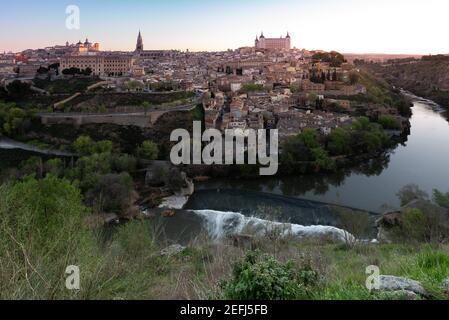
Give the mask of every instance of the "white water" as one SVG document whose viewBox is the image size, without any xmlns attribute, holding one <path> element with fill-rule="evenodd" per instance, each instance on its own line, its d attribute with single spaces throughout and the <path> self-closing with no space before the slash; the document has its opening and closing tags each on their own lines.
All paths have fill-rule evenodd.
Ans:
<svg viewBox="0 0 449 320">
<path fill-rule="evenodd" d="M 231 212 L 225 212 L 209 210 L 194 210 L 193 212 L 204 219 L 204 226 L 209 234 L 213 239 L 218 240 L 229 236 L 241 234 L 264 235 L 268 233 L 276 233 L 283 237 L 292 237 L 299 240 L 320 239 L 325 238 L 343 242 L 348 241 L 353 241 L 354 237 L 344 230 L 329 226 L 306 226 L 284 223 L 270 221 L 252 217 L 247 217 L 239 213 Z"/>
<path fill-rule="evenodd" d="M 159 208 L 170 209 L 183 209 L 186 203 L 188 202 L 189 198 L 188 196 L 178 196 L 174 195 L 174 196 L 167 197 L 163 199 L 161 205 L 160 203 Z"/>
<path fill-rule="evenodd" d="M 13 149 L 18 149 L 26 151 L 34 152 L 42 154 L 52 155 L 59 156 L 72 156 L 74 155 L 70 153 L 57 150 L 46 150 L 35 147 L 34 146 L 19 142 L 7 138 L 1 137 L 0 138 L 0 149 L 12 150 Z"/>
</svg>

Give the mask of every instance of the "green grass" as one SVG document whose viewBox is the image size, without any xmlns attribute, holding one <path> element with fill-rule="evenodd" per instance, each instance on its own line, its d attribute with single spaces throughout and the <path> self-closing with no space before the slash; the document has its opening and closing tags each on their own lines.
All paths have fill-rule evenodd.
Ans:
<svg viewBox="0 0 449 320">
<path fill-rule="evenodd" d="M 164 240 L 163 232 L 154 220 L 136 220 L 109 231 L 109 237 L 100 236 L 99 230 L 89 227 L 88 219 L 91 214 L 82 204 L 79 190 L 67 181 L 49 176 L 40 180 L 29 178 L 11 185 L 0 185 L 0 299 L 206 299 L 223 297 L 222 281 L 231 279 L 235 265 L 247 254 L 248 249 L 234 246 L 230 241 L 214 242 L 203 236 L 199 237 L 181 254 L 171 257 L 161 257 L 160 250 L 171 244 Z M 371 293 L 365 286 L 367 266 L 378 265 L 381 274 L 407 277 L 421 282 L 433 299 L 448 299 L 448 295 L 439 287 L 443 280 L 449 278 L 449 245 L 369 244 L 351 247 L 327 242 L 298 243 L 292 239 L 260 238 L 252 239 L 251 248 L 272 257 L 282 265 L 291 260 L 292 269 L 300 273 L 304 270 L 313 270 L 319 279 L 296 298 L 326 300 L 367 300 L 403 299 L 404 297 L 387 293 Z M 65 288 L 65 268 L 70 265 L 78 265 L 81 271 L 81 291 L 70 291 Z"/>
</svg>

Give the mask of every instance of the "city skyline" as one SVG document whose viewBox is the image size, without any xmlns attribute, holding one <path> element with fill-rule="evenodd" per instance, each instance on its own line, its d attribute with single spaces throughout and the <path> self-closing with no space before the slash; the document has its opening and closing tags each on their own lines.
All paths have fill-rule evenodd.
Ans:
<svg viewBox="0 0 449 320">
<path fill-rule="evenodd" d="M 110 1 L 106 3 L 93 3 L 83 0 L 70 3 L 52 0 L 40 3 L 24 0 L 29 8 L 26 12 L 20 9 L 23 4 L 8 3 L 3 5 L 6 16 L 0 19 L 0 28 L 9 32 L 2 32 L 0 50 L 17 52 L 32 48 L 40 48 L 68 42 L 75 43 L 88 37 L 92 41 L 101 43 L 103 50 L 134 51 L 137 32 L 141 30 L 146 49 L 169 49 L 197 51 L 219 51 L 254 45 L 254 39 L 262 30 L 267 36 L 278 37 L 289 32 L 292 37 L 292 47 L 311 50 L 335 50 L 347 53 L 425 54 L 449 53 L 449 43 L 443 41 L 448 26 L 445 17 L 449 5 L 442 0 L 430 0 L 425 3 L 417 0 L 407 1 L 403 0 L 389 1 L 322 0 L 319 4 L 307 0 L 299 1 L 285 0 L 275 4 L 271 2 L 247 0 L 242 3 L 232 0 L 225 3 L 212 3 L 201 0 L 187 2 L 180 0 L 163 3 L 156 1 Z M 80 9 L 80 30 L 70 30 L 65 27 L 67 5 L 77 5 Z"/>
</svg>

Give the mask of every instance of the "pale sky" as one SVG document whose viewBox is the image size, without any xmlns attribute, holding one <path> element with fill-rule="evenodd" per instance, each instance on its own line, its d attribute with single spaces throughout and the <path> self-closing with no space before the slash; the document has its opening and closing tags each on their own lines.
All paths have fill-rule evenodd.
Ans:
<svg viewBox="0 0 449 320">
<path fill-rule="evenodd" d="M 18 1 L 0 0 L 0 51 L 17 51 L 29 48 L 37 48 L 81 40 L 87 37 L 93 42 L 100 42 L 103 50 L 134 50 L 138 31 L 142 31 L 145 49 L 173 49 L 197 51 L 204 50 L 215 51 L 254 45 L 255 36 L 263 30 L 266 37 L 285 36 L 288 30 L 292 38 L 292 45 L 298 48 L 332 50 L 348 53 L 383 53 L 426 54 L 449 53 L 449 0 L 443 0 L 255 0 L 166 0 L 162 1 L 144 0 L 121 1 L 117 0 L 41 0 L 24 0 Z M 80 9 L 80 30 L 68 30 L 65 26 L 67 5 L 77 5 Z"/>
</svg>

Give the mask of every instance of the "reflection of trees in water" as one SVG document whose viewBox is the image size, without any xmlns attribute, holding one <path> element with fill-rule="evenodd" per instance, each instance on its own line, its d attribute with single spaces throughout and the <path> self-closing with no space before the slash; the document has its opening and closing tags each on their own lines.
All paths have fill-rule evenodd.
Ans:
<svg viewBox="0 0 449 320">
<path fill-rule="evenodd" d="M 292 195 L 297 196 L 302 195 L 313 190 L 315 195 L 321 195 L 327 193 L 331 186 L 336 187 L 341 186 L 345 179 L 353 174 L 362 174 L 368 176 L 378 176 L 388 167 L 390 159 L 390 154 L 383 154 L 383 155 L 372 159 L 353 168 L 340 170 L 334 173 L 321 174 L 305 175 L 294 177 L 279 178 L 279 183 L 280 189 L 284 195 Z"/>
<path fill-rule="evenodd" d="M 331 187 L 338 187 L 342 185 L 346 178 L 354 174 L 361 174 L 367 176 L 378 176 L 388 167 L 390 160 L 390 154 L 382 154 L 382 155 L 361 163 L 351 168 L 341 169 L 336 172 L 330 173 L 305 174 L 286 176 L 264 177 L 257 179 L 217 179 L 200 185 L 207 188 L 227 188 L 237 190 L 248 190 L 286 195 L 287 196 L 301 196 L 308 192 L 313 191 L 315 195 L 322 195 L 328 192 Z"/>
<path fill-rule="evenodd" d="M 294 195 L 296 196 L 301 195 L 314 189 L 315 194 L 322 194 L 326 193 L 329 189 L 330 185 L 338 186 L 342 183 L 347 175 L 345 171 L 341 171 L 337 173 L 327 174 L 303 175 L 296 177 L 288 177 L 280 179 L 280 189 L 284 195 Z"/>
<path fill-rule="evenodd" d="M 377 176 L 381 175 L 384 170 L 387 169 L 390 161 L 390 154 L 384 154 L 380 156 L 369 160 L 369 161 L 362 163 L 357 167 L 354 167 L 352 170 L 353 173 L 359 174 L 363 174 L 369 177 L 373 176 Z"/>
</svg>

